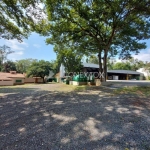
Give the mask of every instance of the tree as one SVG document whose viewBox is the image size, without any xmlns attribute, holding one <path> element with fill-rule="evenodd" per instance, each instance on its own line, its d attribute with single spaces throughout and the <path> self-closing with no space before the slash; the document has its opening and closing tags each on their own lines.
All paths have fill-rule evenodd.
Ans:
<svg viewBox="0 0 150 150">
<path fill-rule="evenodd" d="M 60 70 L 61 61 L 58 59 L 58 56 L 56 60 L 52 60 L 50 61 L 51 65 L 51 67 L 53 71 L 54 74 L 58 73 Z"/>
<path fill-rule="evenodd" d="M 103 0 L 94 0 L 96 1 L 88 0 L 76 0 L 78 1 L 70 0 L 66 1 L 52 0 L 46 0 L 45 3 L 48 14 L 49 22 L 46 22 L 44 30 L 45 31 L 36 29 L 37 32 L 44 35 L 45 32 L 51 36 L 45 41 L 49 44 L 57 44 L 64 43 L 77 48 L 73 50 L 78 50 L 83 52 L 98 53 L 99 59 L 99 66 L 100 72 L 104 71 L 106 81 L 107 69 L 107 59 L 109 54 L 112 54 L 112 50 L 116 54 L 125 59 L 130 57 L 132 53 L 138 53 L 142 49 L 146 48 L 146 43 L 139 41 L 150 38 L 150 21 L 149 23 L 150 13 L 149 8 L 150 4 L 149 1 L 145 0 L 124 1 L 120 0 L 115 1 Z M 103 57 L 103 70 L 101 60 Z"/>
<path fill-rule="evenodd" d="M 82 59 L 82 55 L 81 55 L 77 52 L 74 51 L 70 48 L 63 46 L 61 47 L 60 45 L 56 45 L 54 49 L 57 54 L 57 60 L 63 64 L 65 68 L 66 72 L 80 72 L 83 67 L 81 60 Z"/>
<path fill-rule="evenodd" d="M 144 62 L 142 61 L 138 61 L 140 60 L 132 58 L 126 61 L 129 63 L 130 63 L 131 69 L 132 70 L 136 71 L 137 70 L 140 68 L 144 67 Z"/>
<path fill-rule="evenodd" d="M 22 73 L 26 73 L 28 69 L 29 66 L 30 68 L 30 66 L 33 62 L 37 62 L 37 60 L 36 59 L 28 58 L 29 59 L 24 59 L 18 60 L 15 62 L 16 66 L 17 72 Z"/>
<path fill-rule="evenodd" d="M 150 62 L 146 62 L 144 67 L 147 71 L 148 69 L 150 73 Z"/>
<path fill-rule="evenodd" d="M 11 50 L 10 47 L 9 47 L 5 45 L 1 46 L 0 47 L 0 58 L 2 65 L 6 59 L 7 61 L 7 55 L 15 52 Z"/>
<path fill-rule="evenodd" d="M 145 63 L 144 62 L 137 59 L 132 58 L 127 60 L 122 60 L 122 62 L 116 62 L 113 60 L 108 60 L 108 64 L 107 64 L 109 69 L 114 69 L 119 70 L 117 69 L 126 70 L 131 70 L 135 71 L 141 68 L 145 67 Z"/>
<path fill-rule="evenodd" d="M 3 63 L 7 60 L 7 55 L 12 54 L 10 53 L 14 53 L 15 52 L 11 50 L 10 47 L 9 47 L 5 45 L 1 46 L 0 47 L 0 71 L 10 72 L 8 71 L 7 71 L 6 67 L 7 69 L 7 65 L 9 69 L 9 64 L 11 67 L 12 63 L 13 62 L 9 61 L 5 62 L 7 63 Z M 7 64 L 8 62 L 8 65 Z"/>
<path fill-rule="evenodd" d="M 27 70 L 27 76 L 30 77 L 30 76 L 35 77 L 41 77 L 43 80 L 43 84 L 45 82 L 44 79 L 44 77 L 49 75 L 49 70 L 51 70 L 51 65 L 49 61 L 39 60 L 41 61 L 37 61 L 33 62 L 32 63 Z"/>
<path fill-rule="evenodd" d="M 114 58 L 109 58 L 107 62 L 107 66 L 108 70 L 113 70 L 113 66 L 115 65 L 116 61 Z"/>
<path fill-rule="evenodd" d="M 118 62 L 114 64 L 113 67 L 114 70 L 131 70 L 131 66 L 130 63 L 126 62 L 128 63 L 120 62 Z"/>
<path fill-rule="evenodd" d="M 2 69 L 2 61 L 0 57 L 0 72 Z"/>
<path fill-rule="evenodd" d="M 94 55 L 90 55 L 92 56 L 89 56 L 88 61 L 90 63 L 99 64 L 98 56 Z"/>
<path fill-rule="evenodd" d="M 23 38 L 27 38 L 27 36 L 34 24 L 38 22 L 38 20 L 42 20 L 43 16 L 42 10 L 39 5 L 40 2 L 42 2 L 42 0 L 23 0 L 25 1 L 19 0 L 1 0 L 0 3 L 0 38 L 8 39 L 17 39 L 18 41 L 22 41 Z"/>
<path fill-rule="evenodd" d="M 4 63 L 1 70 L 3 71 L 1 72 L 5 72 L 16 71 L 16 67 L 14 62 L 9 60 L 5 62 Z"/>
</svg>

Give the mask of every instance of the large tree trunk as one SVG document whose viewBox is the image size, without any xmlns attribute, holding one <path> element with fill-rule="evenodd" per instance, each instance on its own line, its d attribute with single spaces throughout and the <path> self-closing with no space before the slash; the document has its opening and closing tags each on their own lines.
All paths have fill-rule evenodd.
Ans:
<svg viewBox="0 0 150 150">
<path fill-rule="evenodd" d="M 101 50 L 99 50 L 98 58 L 99 62 L 99 71 L 100 75 L 102 74 L 102 65 L 101 58 L 102 60 L 101 54 Z M 102 77 L 101 75 L 100 78 L 101 83 L 102 81 Z"/>
<path fill-rule="evenodd" d="M 108 51 L 106 50 L 104 50 L 104 57 L 103 61 L 104 59 L 103 63 L 103 67 L 104 69 L 103 68 L 104 72 L 104 82 L 106 82 L 107 78 L 107 57 Z"/>
</svg>

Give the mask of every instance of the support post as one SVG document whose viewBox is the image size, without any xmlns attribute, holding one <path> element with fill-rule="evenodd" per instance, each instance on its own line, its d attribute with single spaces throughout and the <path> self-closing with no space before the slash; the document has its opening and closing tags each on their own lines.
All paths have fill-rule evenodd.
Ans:
<svg viewBox="0 0 150 150">
<path fill-rule="evenodd" d="M 126 80 L 128 80 L 128 75 L 127 73 Z"/>
</svg>

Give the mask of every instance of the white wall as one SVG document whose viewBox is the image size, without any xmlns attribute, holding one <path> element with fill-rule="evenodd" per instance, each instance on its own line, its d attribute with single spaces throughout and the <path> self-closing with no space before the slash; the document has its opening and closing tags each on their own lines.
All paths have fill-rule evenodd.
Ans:
<svg viewBox="0 0 150 150">
<path fill-rule="evenodd" d="M 61 64 L 60 69 L 60 78 L 64 77 L 65 71 L 65 66 L 64 68 L 63 64 Z"/>
<path fill-rule="evenodd" d="M 145 69 L 146 68 L 141 68 L 136 71 L 142 73 L 143 73 L 146 78 L 147 80 L 150 75 L 150 71 Z"/>
</svg>

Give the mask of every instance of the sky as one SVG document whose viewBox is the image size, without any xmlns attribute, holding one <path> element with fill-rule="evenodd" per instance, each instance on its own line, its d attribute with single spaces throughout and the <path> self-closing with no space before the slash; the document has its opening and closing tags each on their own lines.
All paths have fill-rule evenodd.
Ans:
<svg viewBox="0 0 150 150">
<path fill-rule="evenodd" d="M 54 51 L 53 50 L 53 46 L 51 45 L 46 45 L 45 41 L 46 39 L 47 38 L 37 35 L 39 34 L 33 33 L 27 38 L 29 39 L 24 39 L 21 43 L 16 40 L 10 40 L 0 39 L 0 46 L 6 45 L 10 47 L 14 52 L 14 53 L 8 55 L 8 59 L 13 61 L 22 59 L 31 58 L 41 60 L 41 59 L 49 61 L 51 60 L 55 60 L 56 59 L 56 55 Z"/>
<path fill-rule="evenodd" d="M 28 39 L 24 39 L 22 43 L 20 43 L 16 40 L 10 40 L 0 39 L 0 46 L 6 45 L 10 47 L 12 49 L 10 50 L 16 51 L 13 53 L 8 55 L 8 59 L 13 61 L 22 59 L 31 58 L 41 60 L 41 59 L 49 61 L 54 60 L 56 59 L 56 55 L 54 51 L 53 50 L 53 46 L 51 45 L 46 45 L 45 40 L 47 38 L 37 35 L 39 34 L 33 33 L 29 36 L 29 38 Z M 150 62 L 150 40 L 145 41 L 147 44 L 147 48 L 143 50 L 137 55 L 133 55 L 133 57 L 143 61 L 147 61 Z"/>
</svg>

